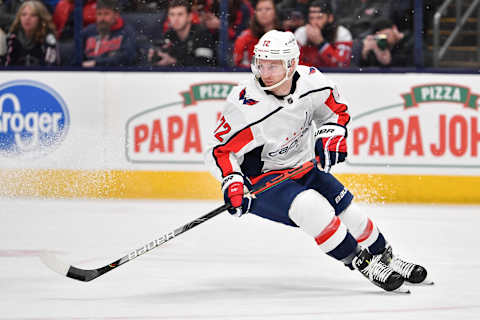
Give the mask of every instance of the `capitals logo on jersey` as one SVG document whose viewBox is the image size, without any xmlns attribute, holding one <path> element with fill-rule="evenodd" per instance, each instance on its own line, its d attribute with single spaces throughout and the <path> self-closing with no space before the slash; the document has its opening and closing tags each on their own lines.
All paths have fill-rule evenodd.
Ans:
<svg viewBox="0 0 480 320">
<path fill-rule="evenodd" d="M 247 98 L 246 93 L 246 88 L 243 88 L 239 94 L 239 100 L 243 100 L 243 104 L 250 105 L 254 105 L 258 103 L 259 101 L 253 99 Z"/>
</svg>

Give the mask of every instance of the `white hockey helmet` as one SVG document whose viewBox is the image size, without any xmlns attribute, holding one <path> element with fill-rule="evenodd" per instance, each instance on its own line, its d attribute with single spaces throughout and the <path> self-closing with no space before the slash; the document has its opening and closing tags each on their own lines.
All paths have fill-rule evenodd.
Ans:
<svg viewBox="0 0 480 320">
<path fill-rule="evenodd" d="M 282 60 L 284 68 L 286 74 L 284 79 L 273 85 L 268 87 L 260 87 L 265 90 L 270 90 L 279 86 L 289 79 L 293 74 L 299 61 L 300 51 L 295 37 L 291 31 L 284 32 L 275 30 L 271 30 L 263 35 L 255 46 L 254 49 L 254 54 L 251 65 L 251 69 L 258 80 L 261 76 L 261 70 L 259 67 L 259 60 Z"/>
</svg>

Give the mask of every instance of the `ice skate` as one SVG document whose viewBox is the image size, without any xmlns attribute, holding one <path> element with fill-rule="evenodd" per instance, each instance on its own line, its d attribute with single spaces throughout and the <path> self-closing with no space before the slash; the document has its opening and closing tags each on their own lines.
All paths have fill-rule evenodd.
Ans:
<svg viewBox="0 0 480 320">
<path fill-rule="evenodd" d="M 397 272 L 388 266 L 384 264 L 381 260 L 381 255 L 374 256 L 366 249 L 361 250 L 352 261 L 354 267 L 358 270 L 374 284 L 378 286 L 387 291 L 393 291 L 398 289 L 404 282 L 404 278 Z"/>
<path fill-rule="evenodd" d="M 395 255 L 393 255 L 392 248 L 389 244 L 381 256 L 381 261 L 390 267 L 395 271 L 399 273 L 407 282 L 415 284 L 425 283 L 426 284 L 433 284 L 433 282 L 426 280 L 427 275 L 427 271 L 424 267 L 407 261 Z"/>
</svg>

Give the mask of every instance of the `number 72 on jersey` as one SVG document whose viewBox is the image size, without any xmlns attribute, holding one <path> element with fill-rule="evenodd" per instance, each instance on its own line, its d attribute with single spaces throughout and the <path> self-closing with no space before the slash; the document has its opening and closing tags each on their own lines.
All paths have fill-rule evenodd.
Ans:
<svg viewBox="0 0 480 320">
<path fill-rule="evenodd" d="M 223 115 L 220 119 L 220 123 L 218 127 L 216 128 L 214 132 L 215 134 L 215 138 L 221 142 L 225 141 L 224 140 L 223 135 L 228 134 L 231 130 L 231 126 L 226 121 L 224 116 Z"/>
</svg>

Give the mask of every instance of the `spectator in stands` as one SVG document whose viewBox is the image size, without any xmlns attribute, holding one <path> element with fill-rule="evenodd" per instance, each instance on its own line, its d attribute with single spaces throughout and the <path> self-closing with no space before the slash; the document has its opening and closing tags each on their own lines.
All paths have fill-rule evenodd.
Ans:
<svg viewBox="0 0 480 320">
<path fill-rule="evenodd" d="M 255 13 L 251 21 L 249 29 L 246 29 L 237 39 L 234 44 L 233 61 L 235 66 L 244 67 L 250 67 L 250 63 L 253 55 L 253 50 L 260 37 L 267 32 L 273 29 L 281 30 L 281 23 L 276 11 L 274 0 L 259 0 L 256 5 L 255 9 Z"/>
<path fill-rule="evenodd" d="M 7 38 L 7 51 L 3 60 L 5 66 L 37 66 L 56 65 L 60 62 L 57 48 L 57 42 L 55 36 L 55 27 L 52 21 L 52 17 L 42 2 L 34 0 L 32 1 L 26 1 L 21 5 L 11 26 Z"/>
<path fill-rule="evenodd" d="M 395 24 L 391 20 L 383 18 L 379 18 L 374 21 L 372 25 L 372 32 L 362 39 L 357 39 L 354 43 L 352 57 L 355 64 L 360 67 L 402 67 L 413 66 L 414 60 L 413 50 L 414 48 L 414 40 L 408 32 L 400 32 Z"/>
<path fill-rule="evenodd" d="M 168 9 L 168 18 L 170 26 L 165 35 L 163 44 L 149 51 L 149 60 L 153 65 L 160 66 L 216 66 L 215 44 L 212 34 L 198 24 L 192 24 L 192 19 L 191 6 L 188 0 L 171 0 Z"/>
<path fill-rule="evenodd" d="M 335 19 L 332 8 L 328 1 L 318 0 L 311 3 L 309 9 L 308 24 L 297 29 L 295 36 L 300 46 L 301 51 L 300 60 L 301 64 L 319 67 L 347 67 L 350 65 L 352 45 L 352 37 L 349 31 L 345 27 L 337 25 Z"/>
<path fill-rule="evenodd" d="M 75 0 L 60 0 L 55 8 L 53 15 L 53 21 L 55 24 L 57 32 L 57 38 L 59 41 L 72 40 L 74 35 L 74 21 L 73 17 L 74 5 Z M 85 0 L 83 10 L 83 26 L 85 27 L 92 23 L 96 22 L 96 0 Z"/>
<path fill-rule="evenodd" d="M 81 35 L 82 43 L 84 47 L 84 55 L 82 67 L 107 66 L 127 66 L 133 64 L 136 57 L 135 34 L 133 30 L 129 25 L 125 24 L 119 12 L 118 2 L 114 0 L 98 0 L 96 7 L 96 24 L 92 24 L 83 29 Z"/>
</svg>

